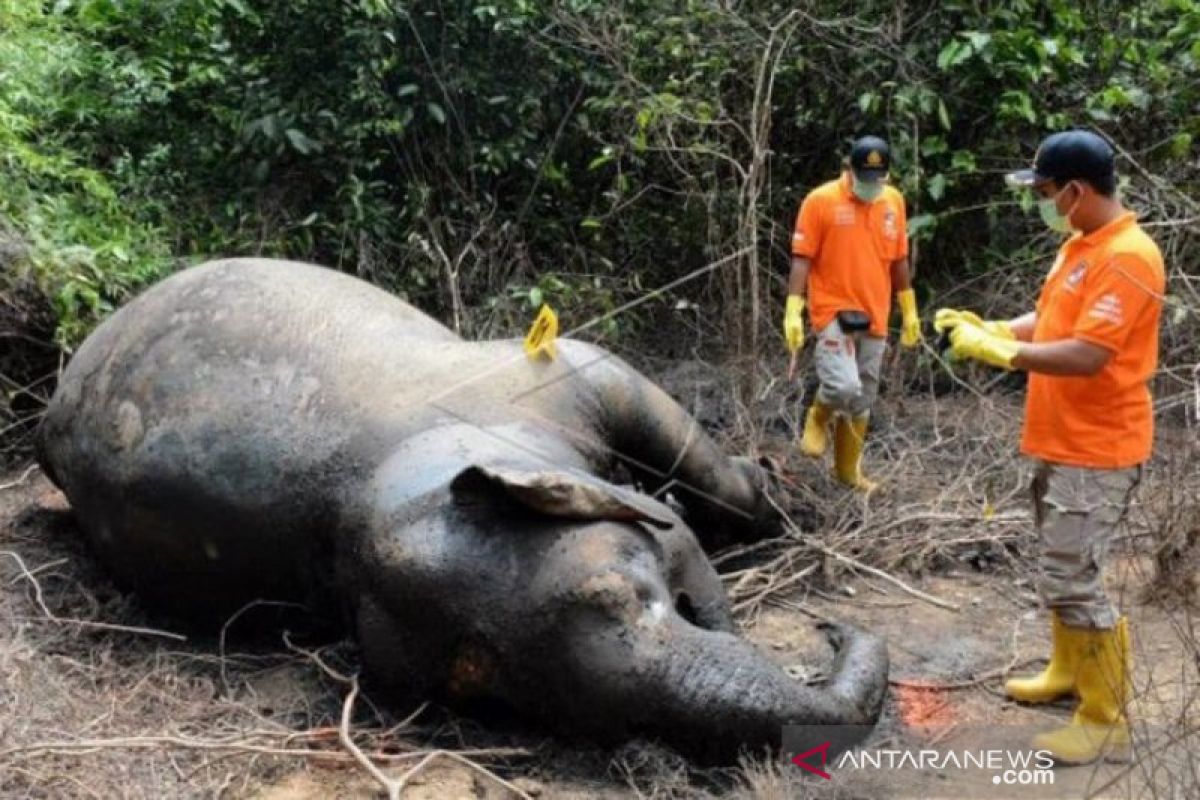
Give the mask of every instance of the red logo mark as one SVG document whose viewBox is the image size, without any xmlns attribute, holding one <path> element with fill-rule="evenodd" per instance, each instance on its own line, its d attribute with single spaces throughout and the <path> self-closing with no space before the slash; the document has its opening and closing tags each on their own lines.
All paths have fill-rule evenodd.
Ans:
<svg viewBox="0 0 1200 800">
<path fill-rule="evenodd" d="M 796 755 L 791 760 L 793 764 L 824 779 L 831 779 L 831 775 L 820 768 L 806 762 L 807 758 L 815 753 L 819 753 L 822 768 L 826 765 L 828 752 L 832 742 L 827 741 L 804 752 Z"/>
</svg>

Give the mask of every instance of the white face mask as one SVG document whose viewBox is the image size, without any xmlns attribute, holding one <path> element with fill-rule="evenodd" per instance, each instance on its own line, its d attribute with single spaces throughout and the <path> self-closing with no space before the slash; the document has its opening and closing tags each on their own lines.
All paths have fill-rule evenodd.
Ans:
<svg viewBox="0 0 1200 800">
<path fill-rule="evenodd" d="M 885 182 L 882 178 L 875 181 L 866 181 L 860 180 L 857 176 L 852 173 L 852 191 L 854 195 L 864 202 L 870 203 L 877 199 L 882 193 L 884 188 Z"/>
<path fill-rule="evenodd" d="M 1038 200 L 1038 210 L 1045 224 L 1052 230 L 1063 233 L 1071 232 L 1073 228 L 1070 222 L 1070 216 L 1075 210 L 1079 202 L 1078 198 L 1073 206 L 1065 214 L 1058 211 L 1057 206 L 1057 197 L 1072 184 L 1068 182 L 1054 196 Z"/>
</svg>

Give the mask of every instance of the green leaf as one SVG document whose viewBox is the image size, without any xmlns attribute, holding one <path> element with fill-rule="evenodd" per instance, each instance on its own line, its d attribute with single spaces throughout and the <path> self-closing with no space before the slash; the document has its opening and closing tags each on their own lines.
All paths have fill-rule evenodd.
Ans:
<svg viewBox="0 0 1200 800">
<path fill-rule="evenodd" d="M 1176 159 L 1185 159 L 1190 155 L 1193 141 L 1193 137 L 1191 133 L 1181 132 L 1172 137 L 1169 142 L 1169 151 L 1172 157 Z"/>
<path fill-rule="evenodd" d="M 956 40 L 951 40 L 940 50 L 936 60 L 937 67 L 943 71 L 947 71 L 953 67 L 958 65 L 970 57 L 970 50 L 963 42 Z"/>
<path fill-rule="evenodd" d="M 953 153 L 951 163 L 952 169 L 957 172 L 972 173 L 976 171 L 977 167 L 974 154 L 969 151 L 960 150 Z"/>
<path fill-rule="evenodd" d="M 299 130 L 294 128 L 289 128 L 285 130 L 285 135 L 292 148 L 303 155 L 307 155 L 320 150 L 320 144 Z"/>
<path fill-rule="evenodd" d="M 1033 109 L 1031 97 L 1025 92 L 1020 90 L 1007 90 L 1001 96 L 1000 106 L 1002 114 L 1011 117 L 1023 118 L 1030 123 L 1036 123 L 1036 115 Z"/>
<path fill-rule="evenodd" d="M 611 148 L 606 148 L 601 154 L 590 161 L 587 167 L 589 171 L 595 170 L 613 161 L 615 158 Z"/>
<path fill-rule="evenodd" d="M 939 173 L 933 176 L 929 181 L 927 185 L 927 192 L 933 200 L 940 200 L 944 194 L 946 186 L 946 179 L 944 175 Z"/>
<path fill-rule="evenodd" d="M 587 217 L 580 223 L 580 227 L 587 229 L 598 229 L 602 226 L 601 221 L 593 217 Z"/>
<path fill-rule="evenodd" d="M 541 288 L 535 286 L 529 290 L 528 299 L 530 307 L 537 309 L 540 308 L 543 303 L 543 292 Z"/>
<path fill-rule="evenodd" d="M 990 33 L 978 31 L 971 31 L 964 34 L 970 43 L 971 47 L 974 52 L 982 52 L 990 43 L 993 37 Z"/>
<path fill-rule="evenodd" d="M 949 131 L 951 130 L 951 123 L 948 110 L 943 100 L 939 98 L 938 103 L 938 118 L 944 130 Z"/>
<path fill-rule="evenodd" d="M 949 147 L 944 138 L 936 135 L 931 135 L 922 139 L 920 149 L 923 156 L 929 157 L 939 155 L 949 151 Z"/>
<path fill-rule="evenodd" d="M 910 238 L 916 236 L 923 231 L 927 229 L 931 229 L 936 224 L 937 218 L 935 214 L 920 214 L 908 219 L 907 226 L 907 233 Z"/>
<path fill-rule="evenodd" d="M 445 112 L 441 106 L 434 102 L 429 102 L 426 106 L 428 114 L 438 123 L 444 125 L 446 121 L 446 116 Z"/>
<path fill-rule="evenodd" d="M 858 97 L 858 105 L 861 112 L 865 114 L 870 112 L 875 102 L 876 96 L 873 92 L 865 92 Z"/>
</svg>

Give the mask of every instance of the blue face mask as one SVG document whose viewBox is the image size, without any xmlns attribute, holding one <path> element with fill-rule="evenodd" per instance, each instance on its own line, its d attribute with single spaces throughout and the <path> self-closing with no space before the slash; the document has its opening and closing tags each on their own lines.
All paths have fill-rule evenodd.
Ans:
<svg viewBox="0 0 1200 800">
<path fill-rule="evenodd" d="M 852 174 L 852 191 L 855 196 L 864 202 L 869 203 L 873 202 L 882 194 L 885 184 L 883 179 L 872 181 L 866 181 L 860 180 L 857 176 Z"/>
</svg>

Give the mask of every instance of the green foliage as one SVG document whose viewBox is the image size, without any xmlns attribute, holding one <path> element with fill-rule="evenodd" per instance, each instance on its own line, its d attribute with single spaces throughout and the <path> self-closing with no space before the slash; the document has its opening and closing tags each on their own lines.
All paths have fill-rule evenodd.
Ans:
<svg viewBox="0 0 1200 800">
<path fill-rule="evenodd" d="M 0 29 L 10 32 L 0 39 L 0 216 L 30 245 L 28 271 L 52 300 L 59 319 L 58 340 L 66 346 L 78 341 L 87 330 L 138 287 L 158 274 L 167 264 L 167 247 L 147 208 L 131 209 L 115 189 L 116 179 L 97 166 L 94 151 L 76 149 L 72 144 L 71 128 L 92 123 L 105 112 L 109 97 L 81 90 L 74 84 L 76 77 L 92 68 L 88 45 L 64 29 L 57 18 L 22 0 L 5 0 L 0 3 Z M 12 273 L 5 276 L 1 288 L 22 277 Z"/>
<path fill-rule="evenodd" d="M 36 275 L 60 311 L 60 339 L 73 343 L 106 311 L 180 258 L 255 253 L 311 259 L 359 273 L 435 311 L 457 303 L 483 310 L 527 302 L 532 291 L 591 315 L 753 244 L 778 275 L 785 263 L 787 232 L 802 194 L 836 174 L 850 138 L 868 130 L 889 137 L 896 156 L 894 178 L 910 202 L 910 223 L 928 279 L 986 270 L 1026 248 L 1031 229 L 997 174 L 1027 161 L 1042 134 L 1069 125 L 1098 126 L 1135 154 L 1141 166 L 1194 196 L 1197 182 L 1194 142 L 1200 131 L 1200 4 L 1192 0 L 979 3 L 954 0 L 932 6 L 834 2 L 729 4 L 708 0 L 605 2 L 317 0 L 265 3 L 248 0 L 0 0 L 0 170 L 5 181 L 0 210 L 33 246 Z M 720 280 L 689 285 L 686 291 L 723 290 Z"/>
</svg>

